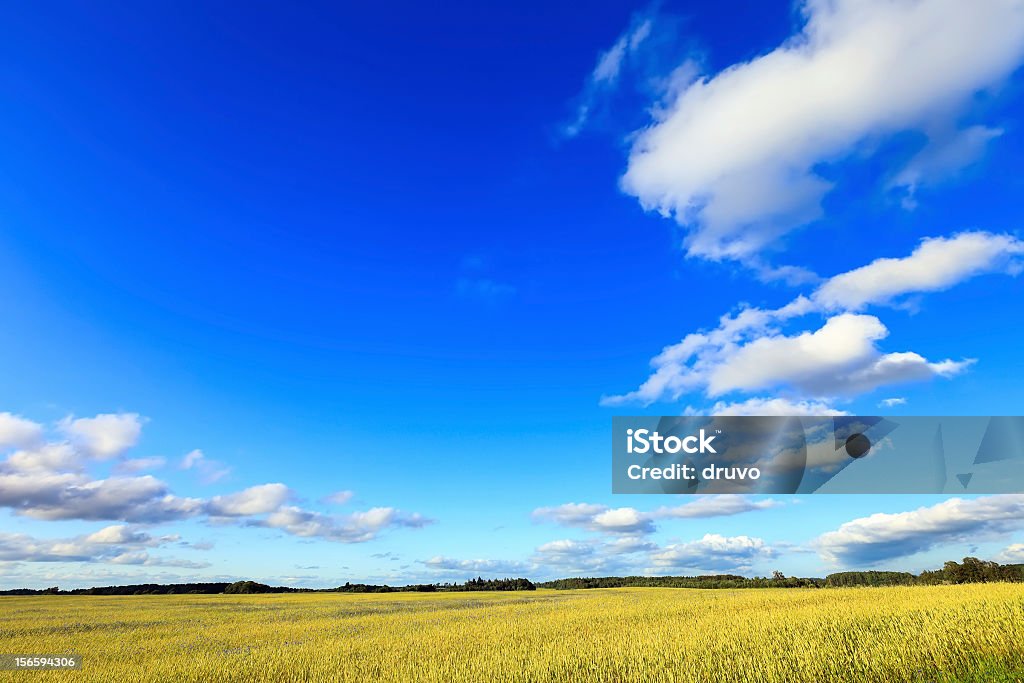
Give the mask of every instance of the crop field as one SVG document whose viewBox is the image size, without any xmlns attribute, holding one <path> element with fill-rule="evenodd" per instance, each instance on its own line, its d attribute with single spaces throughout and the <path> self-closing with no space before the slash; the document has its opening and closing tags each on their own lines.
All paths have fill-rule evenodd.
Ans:
<svg viewBox="0 0 1024 683">
<path fill-rule="evenodd" d="M 956 586 L 882 588 L 725 590 L 638 588 L 510 593 L 195 595 L 129 596 L 44 596 L 0 598 L 0 653 L 79 654 L 85 659 L 80 671 L 0 672 L 0 680 L 193 681 L 603 681 L 611 683 L 661 681 L 1024 681 L 1024 586 L 1017 584 L 979 584 Z"/>
</svg>

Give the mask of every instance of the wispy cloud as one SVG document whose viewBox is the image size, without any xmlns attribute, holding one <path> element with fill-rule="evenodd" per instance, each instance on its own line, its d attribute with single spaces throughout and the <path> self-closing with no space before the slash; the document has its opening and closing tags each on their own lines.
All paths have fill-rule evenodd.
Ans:
<svg viewBox="0 0 1024 683">
<path fill-rule="evenodd" d="M 601 504 L 579 503 L 568 503 L 556 506 L 536 508 L 531 515 L 535 521 L 550 522 L 565 526 L 612 534 L 631 535 L 649 534 L 656 530 L 656 521 L 670 519 L 690 519 L 720 517 L 771 509 L 780 504 L 771 498 L 758 500 L 742 495 L 724 495 L 720 496 L 703 496 L 677 506 L 663 506 L 651 511 L 641 511 L 631 507 L 612 508 Z"/>
<path fill-rule="evenodd" d="M 212 484 L 228 476 L 231 472 L 231 468 L 218 461 L 207 458 L 201 449 L 194 449 L 181 458 L 180 469 L 189 470 L 196 472 L 201 482 L 205 484 Z"/>
<path fill-rule="evenodd" d="M 707 259 L 749 261 L 794 228 L 822 217 L 822 200 L 834 183 L 819 172 L 822 165 L 843 158 L 867 140 L 877 141 L 907 131 L 932 132 L 945 129 L 953 150 L 920 153 L 893 182 L 914 189 L 925 179 L 971 160 L 996 129 L 971 127 L 957 133 L 957 125 L 974 94 L 1002 83 L 1020 64 L 1024 55 L 1024 8 L 1015 3 L 992 0 L 966 4 L 950 0 L 925 0 L 909 3 L 880 0 L 843 0 L 802 4 L 804 27 L 769 53 L 709 75 L 698 75 L 684 85 L 676 81 L 655 112 L 653 123 L 635 137 L 622 184 L 624 191 L 636 197 L 644 208 L 672 217 L 687 228 L 686 253 Z"/>
<path fill-rule="evenodd" d="M 647 40 L 651 34 L 656 18 L 652 11 L 634 16 L 628 29 L 618 37 L 611 47 L 601 53 L 580 94 L 573 119 L 562 127 L 562 134 L 569 139 L 580 134 L 587 125 L 594 109 L 602 96 L 616 87 L 624 67 Z"/>
</svg>

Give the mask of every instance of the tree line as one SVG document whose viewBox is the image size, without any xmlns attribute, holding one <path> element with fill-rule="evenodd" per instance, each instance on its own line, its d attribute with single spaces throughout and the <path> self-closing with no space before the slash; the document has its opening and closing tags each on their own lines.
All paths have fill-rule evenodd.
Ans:
<svg viewBox="0 0 1024 683">
<path fill-rule="evenodd" d="M 536 590 L 535 584 L 526 578 L 485 579 L 478 577 L 461 584 L 449 583 L 418 584 L 401 586 L 378 585 L 358 583 L 348 583 L 334 588 L 316 589 L 273 586 L 252 581 L 191 583 L 183 584 L 140 584 L 84 588 L 63 590 L 56 586 L 44 589 L 16 589 L 0 591 L 0 595 L 103 595 L 210 594 L 246 594 L 312 592 L 377 593 L 408 592 L 498 591 Z"/>
<path fill-rule="evenodd" d="M 917 575 L 907 572 L 870 570 L 837 572 L 822 578 L 788 577 L 777 571 L 770 577 L 747 577 L 731 574 L 692 576 L 645 576 L 564 578 L 535 584 L 526 578 L 485 579 L 480 577 L 461 583 L 434 583 L 399 586 L 351 583 L 332 588 L 316 589 L 272 586 L 252 581 L 192 583 L 180 584 L 140 584 L 63 590 L 56 586 L 44 589 L 16 589 L 0 591 L 0 595 L 142 595 L 165 594 L 238 594 L 316 592 L 365 593 L 418 592 L 501 591 L 531 591 L 540 588 L 560 590 L 629 587 L 660 587 L 714 589 L 745 588 L 818 588 L 870 586 L 927 585 L 990 582 L 1024 582 L 1024 564 L 1002 564 L 966 556 L 961 562 L 947 561 L 941 569 L 924 571 Z"/>
<path fill-rule="evenodd" d="M 908 572 L 886 571 L 849 571 L 830 574 L 824 578 L 787 577 L 777 570 L 771 577 L 747 577 L 729 574 L 694 576 L 640 576 L 567 578 L 540 583 L 538 587 L 558 590 L 623 587 L 659 587 L 715 589 L 730 588 L 817 588 L 869 586 L 927 585 L 991 582 L 1024 582 L 1024 564 L 1001 564 L 972 557 L 965 557 L 962 562 L 947 561 L 941 569 L 924 571 L 917 575 Z"/>
</svg>

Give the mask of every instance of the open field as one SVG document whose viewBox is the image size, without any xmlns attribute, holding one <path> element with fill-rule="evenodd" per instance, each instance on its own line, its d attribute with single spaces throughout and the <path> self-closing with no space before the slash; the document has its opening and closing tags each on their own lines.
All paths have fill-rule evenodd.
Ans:
<svg viewBox="0 0 1024 683">
<path fill-rule="evenodd" d="M 84 670 L 63 672 L 0 672 L 0 680 L 199 681 L 247 680 L 358 681 L 816 681 L 1024 681 L 1024 586 L 1017 584 L 978 584 L 957 586 L 827 589 L 707 590 L 648 588 L 510 593 L 194 595 L 111 597 L 83 596 L 0 597 L 0 653 L 76 653 L 84 656 Z"/>
</svg>

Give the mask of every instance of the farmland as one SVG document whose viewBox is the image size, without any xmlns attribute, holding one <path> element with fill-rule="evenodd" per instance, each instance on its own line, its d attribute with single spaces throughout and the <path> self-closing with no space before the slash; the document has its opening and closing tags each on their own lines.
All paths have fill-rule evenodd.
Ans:
<svg viewBox="0 0 1024 683">
<path fill-rule="evenodd" d="M 641 588 L 509 593 L 365 594 L 310 593 L 258 595 L 46 596 L 0 597 L 0 653 L 75 653 L 85 657 L 82 671 L 0 672 L 0 680 L 142 681 L 147 680 L 537 681 L 1021 681 L 1024 676 L 1024 585 L 990 584 L 872 588 L 728 590 Z"/>
</svg>

